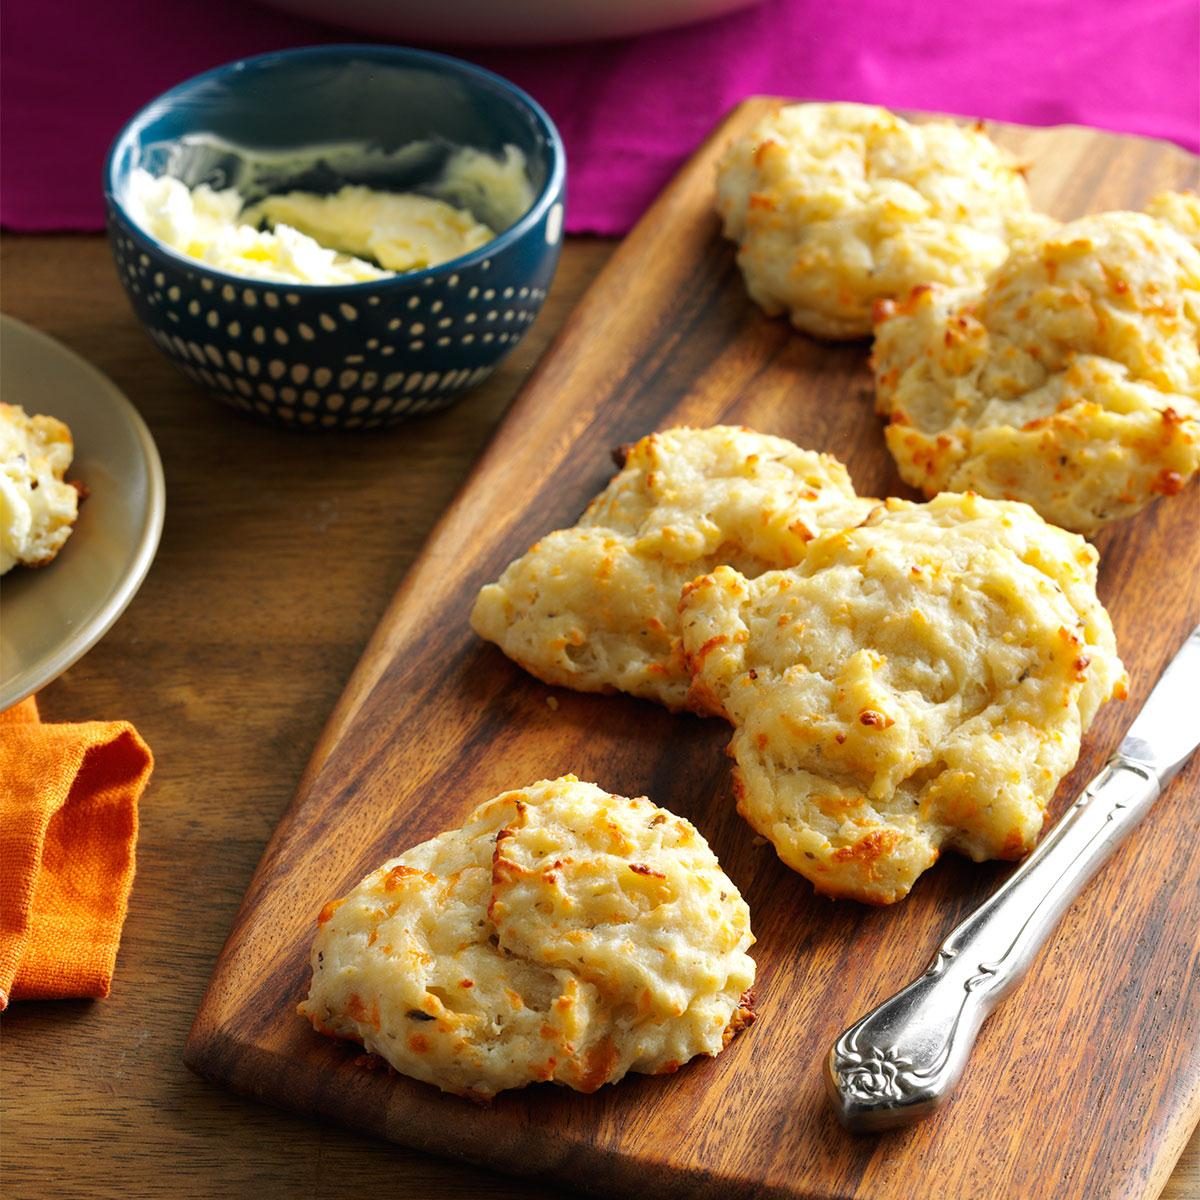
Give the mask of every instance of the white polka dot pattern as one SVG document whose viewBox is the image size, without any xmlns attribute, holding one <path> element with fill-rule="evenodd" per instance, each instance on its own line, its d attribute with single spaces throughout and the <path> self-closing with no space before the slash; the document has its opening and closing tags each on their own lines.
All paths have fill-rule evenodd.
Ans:
<svg viewBox="0 0 1200 1200">
<path fill-rule="evenodd" d="M 151 255 L 118 215 L 110 211 L 110 238 L 119 277 L 151 338 L 187 377 L 241 411 L 297 427 L 370 429 L 447 406 L 464 390 L 478 385 L 524 334 L 540 311 L 558 254 L 542 247 L 531 274 L 528 254 L 515 243 L 443 277 L 436 272 L 390 282 L 378 291 L 307 288 L 293 291 L 272 283 L 225 281 L 160 250 Z M 561 231 L 550 229 L 554 209 L 535 241 L 556 242 Z"/>
</svg>

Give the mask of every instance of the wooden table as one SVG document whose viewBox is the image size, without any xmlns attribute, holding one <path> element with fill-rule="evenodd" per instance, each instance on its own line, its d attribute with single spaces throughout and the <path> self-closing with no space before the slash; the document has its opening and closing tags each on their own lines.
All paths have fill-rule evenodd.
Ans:
<svg viewBox="0 0 1200 1200">
<path fill-rule="evenodd" d="M 393 1199 L 545 1197 L 546 1188 L 447 1163 L 242 1101 L 194 1078 L 179 1061 L 182 1044 L 217 953 L 271 830 L 292 795 L 311 748 L 379 617 L 425 537 L 555 331 L 612 250 L 611 243 L 577 239 L 568 244 L 545 310 L 523 343 L 487 383 L 449 411 L 385 433 L 364 436 L 291 434 L 252 424 L 214 403 L 167 364 L 138 326 L 119 288 L 104 240 L 97 237 L 6 237 L 0 245 L 4 311 L 60 339 L 111 377 L 143 413 L 158 443 L 168 482 L 167 518 L 158 557 L 137 599 L 100 646 L 40 695 L 43 717 L 52 721 L 128 718 L 154 749 L 158 766 L 142 805 L 137 877 L 112 996 L 105 1002 L 16 1003 L 5 1015 L 0 1078 L 0 1181 L 9 1200 L 74 1197 L 351 1197 L 377 1190 Z M 1163 1195 L 1168 1200 L 1200 1198 L 1200 1134 L 1186 1149 Z"/>
</svg>

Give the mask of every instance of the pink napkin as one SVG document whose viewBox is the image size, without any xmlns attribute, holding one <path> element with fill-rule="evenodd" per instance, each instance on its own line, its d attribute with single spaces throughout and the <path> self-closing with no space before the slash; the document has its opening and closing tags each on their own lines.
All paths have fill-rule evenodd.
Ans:
<svg viewBox="0 0 1200 1200">
<path fill-rule="evenodd" d="M 769 0 L 760 7 L 707 23 L 630 40 L 551 49 L 465 50 L 458 53 L 516 81 L 547 107 L 567 142 L 570 174 L 567 226 L 573 232 L 621 233 L 632 224 L 682 160 L 735 102 L 754 92 L 864 101 L 1039 124 L 1072 122 L 1173 140 L 1194 151 L 1200 148 L 1200 6 L 1193 0 L 928 0 Z M 0 67 L 3 173 L 0 220 L 13 230 L 101 228 L 100 170 L 106 147 L 128 115 L 157 93 L 190 75 L 233 58 L 301 44 L 371 39 L 234 0 L 40 0 L 7 5 Z"/>
</svg>

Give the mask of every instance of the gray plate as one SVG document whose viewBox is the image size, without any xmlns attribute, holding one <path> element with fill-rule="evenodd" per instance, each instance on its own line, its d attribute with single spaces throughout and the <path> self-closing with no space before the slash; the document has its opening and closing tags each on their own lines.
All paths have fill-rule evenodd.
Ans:
<svg viewBox="0 0 1200 1200">
<path fill-rule="evenodd" d="M 75 458 L 67 478 L 83 482 L 89 490 L 72 535 L 53 562 L 37 569 L 16 566 L 0 582 L 0 712 L 49 683 L 82 657 L 106 633 L 134 597 L 153 560 L 162 529 L 166 493 L 161 463 L 150 432 L 134 407 L 108 379 L 56 341 L 11 318 L 0 316 L 0 400 L 66 421 L 74 438 Z"/>
</svg>

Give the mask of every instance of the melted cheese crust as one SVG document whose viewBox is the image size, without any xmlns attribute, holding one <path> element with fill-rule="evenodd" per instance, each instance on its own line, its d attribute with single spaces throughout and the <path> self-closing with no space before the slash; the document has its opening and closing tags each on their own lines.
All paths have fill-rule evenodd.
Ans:
<svg viewBox="0 0 1200 1200">
<path fill-rule="evenodd" d="M 862 526 L 814 540 L 801 566 L 748 580 L 727 567 L 691 584 L 682 603 L 684 639 L 698 692 L 732 722 L 738 811 L 775 846 L 781 858 L 826 894 L 882 904 L 900 900 L 946 846 L 976 859 L 1018 858 L 1033 846 L 1055 787 L 1076 761 L 1082 734 L 1105 699 L 1124 694 L 1125 679 L 1108 616 L 1095 594 L 1097 554 L 1082 538 L 1048 525 L 1026 506 L 946 493 L 924 506 L 890 499 Z"/>
<path fill-rule="evenodd" d="M 476 632 L 543 681 L 585 691 L 624 691 L 677 709 L 688 705 L 689 677 L 683 657 L 677 608 L 683 585 L 725 563 L 748 575 L 798 562 L 809 540 L 820 531 L 862 521 L 876 501 L 857 497 L 843 464 L 830 456 L 804 450 L 787 441 L 740 428 L 719 426 L 707 429 L 673 429 L 649 435 L 630 448 L 623 469 L 591 504 L 576 526 L 548 534 L 479 594 L 470 620 Z"/>
<path fill-rule="evenodd" d="M 806 104 L 783 107 L 730 147 L 719 165 L 716 204 L 727 236 L 738 244 L 738 259 L 751 297 L 770 315 L 787 312 L 796 328 L 828 339 L 869 336 L 874 302 L 904 295 L 915 285 L 932 282 L 956 286 L 975 285 L 1007 256 L 1009 239 L 1039 220 L 1032 214 L 1029 194 L 1019 167 L 980 130 L 944 121 L 913 125 L 881 108 L 852 104 Z"/>
<path fill-rule="evenodd" d="M 754 978 L 748 908 L 693 825 L 642 798 L 626 799 L 568 776 L 497 796 L 471 813 L 463 828 L 442 834 L 385 863 L 343 898 L 325 907 L 312 953 L 312 985 L 299 1011 L 322 1033 L 357 1040 L 401 1072 L 460 1095 L 484 1100 L 505 1089 L 548 1080 L 588 1093 L 631 1072 L 669 1073 L 699 1054 L 714 1056 L 753 1018 L 746 994 Z"/>
<path fill-rule="evenodd" d="M 972 490 L 991 497 L 1023 500 L 1059 526 L 1089 534 L 1148 505 L 1156 496 L 1178 493 L 1200 467 L 1200 251 L 1170 224 L 1143 214 L 1112 212 L 1082 218 L 1018 247 L 982 290 L 918 288 L 899 304 L 880 306 L 873 357 L 878 410 L 890 418 L 886 439 L 904 480 L 926 492 Z M 1195 198 L 1164 196 L 1154 206 L 1186 226 L 1190 214 L 1200 227 Z"/>
<path fill-rule="evenodd" d="M 0 575 L 17 565 L 46 565 L 55 557 L 69 537 L 78 514 L 79 491 L 63 480 L 73 458 L 73 442 L 68 425 L 50 416 L 28 416 L 20 406 L 0 403 Z"/>
</svg>

